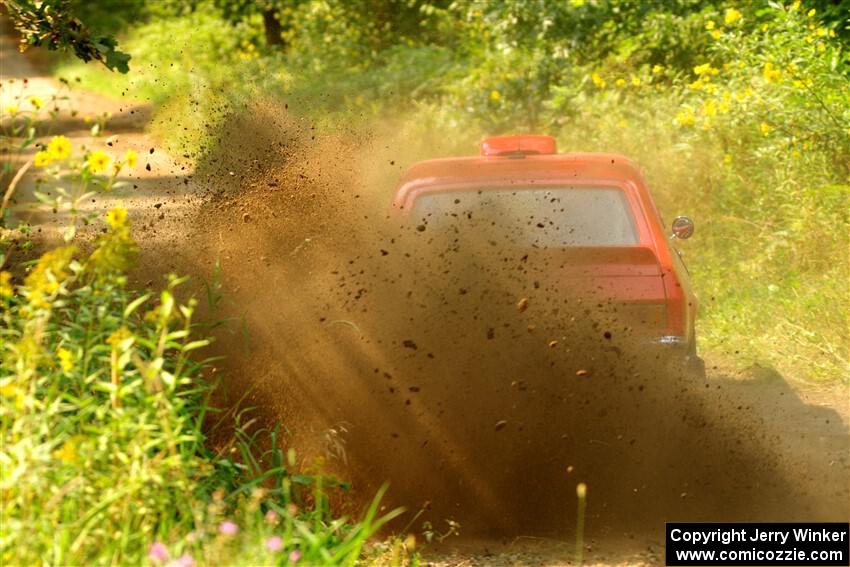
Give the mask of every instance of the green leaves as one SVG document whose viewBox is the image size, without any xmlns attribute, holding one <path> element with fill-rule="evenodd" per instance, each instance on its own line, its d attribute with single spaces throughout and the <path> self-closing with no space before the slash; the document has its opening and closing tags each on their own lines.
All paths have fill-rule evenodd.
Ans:
<svg viewBox="0 0 850 567">
<path fill-rule="evenodd" d="M 102 57 L 101 61 L 111 70 L 124 74 L 129 71 L 129 61 L 132 57 L 128 54 L 117 50 L 117 41 L 108 35 L 99 39 L 93 44 Z"/>
<path fill-rule="evenodd" d="M 117 50 L 117 42 L 113 37 L 107 36 L 92 38 L 90 31 L 72 12 L 70 0 L 42 0 L 38 2 L 31 0 L 5 0 L 14 26 L 22 35 L 22 50 L 32 46 L 43 46 L 50 50 L 71 49 L 77 57 L 86 62 L 93 60 L 101 62 L 109 69 L 123 73 L 128 73 L 130 55 Z"/>
</svg>

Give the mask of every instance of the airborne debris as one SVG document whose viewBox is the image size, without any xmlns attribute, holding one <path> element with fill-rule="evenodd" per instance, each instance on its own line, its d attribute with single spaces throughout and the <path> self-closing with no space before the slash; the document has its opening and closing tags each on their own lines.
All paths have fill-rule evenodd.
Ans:
<svg viewBox="0 0 850 567">
<path fill-rule="evenodd" d="M 588 376 L 590 372 L 584 369 L 581 369 L 576 372 L 576 376 L 582 377 L 584 376 Z"/>
<path fill-rule="evenodd" d="M 495 426 L 495 430 L 498 431 L 502 430 L 506 427 L 508 422 L 505 420 L 500 420 L 496 422 Z"/>
<path fill-rule="evenodd" d="M 529 299 L 524 297 L 519 300 L 517 304 L 517 310 L 521 313 L 525 311 L 528 307 Z"/>
</svg>

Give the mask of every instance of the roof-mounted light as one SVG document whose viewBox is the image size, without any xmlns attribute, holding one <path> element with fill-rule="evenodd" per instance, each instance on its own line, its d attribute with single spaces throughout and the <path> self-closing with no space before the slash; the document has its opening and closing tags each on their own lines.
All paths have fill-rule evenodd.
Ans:
<svg viewBox="0 0 850 567">
<path fill-rule="evenodd" d="M 553 137 L 542 135 L 518 135 L 514 136 L 503 136 L 486 138 L 482 142 L 480 148 L 480 156 L 523 157 L 527 155 L 548 155 L 557 153 L 556 141 Z"/>
</svg>

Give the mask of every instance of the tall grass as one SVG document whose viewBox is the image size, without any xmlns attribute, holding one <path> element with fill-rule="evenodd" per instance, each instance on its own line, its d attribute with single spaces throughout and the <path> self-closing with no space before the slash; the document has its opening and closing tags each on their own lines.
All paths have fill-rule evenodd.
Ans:
<svg viewBox="0 0 850 567">
<path fill-rule="evenodd" d="M 323 505 L 323 478 L 299 474 L 295 454 L 280 447 L 277 433 L 239 428 L 231 444 L 217 450 L 210 446 L 203 428 L 211 385 L 203 378 L 204 359 L 192 357 L 209 342 L 196 336 L 192 321 L 195 301 L 179 302 L 181 279 L 171 276 L 161 293 L 138 294 L 127 289 L 123 261 L 132 248 L 125 212 L 110 211 L 110 227 L 89 256 L 81 256 L 73 245 L 46 252 L 19 283 L 4 271 L 0 286 L 2 354 L 0 369 L 0 490 L 2 496 L 0 554 L 5 565 L 51 564 L 55 565 L 138 564 L 149 558 L 153 563 L 253 565 L 290 564 L 355 564 L 367 540 L 400 510 L 378 515 L 382 489 L 359 522 L 333 516 Z"/>
<path fill-rule="evenodd" d="M 180 287 L 186 279 L 170 275 L 163 290 L 140 292 L 128 288 L 126 274 L 136 250 L 126 209 L 114 208 L 106 214 L 104 231 L 89 254 L 82 254 L 74 243 L 74 230 L 64 232 L 67 244 L 50 249 L 36 261 L 0 271 L 0 533 L 0 560 L 5 565 L 165 564 L 188 567 L 199 562 L 210 565 L 353 564 L 361 557 L 366 541 L 401 511 L 378 515 L 381 490 L 361 520 L 334 516 L 323 503 L 330 482 L 321 476 L 300 474 L 295 454 L 281 447 L 278 433 L 259 430 L 237 421 L 231 443 L 217 448 L 208 439 L 209 396 L 213 385 L 205 375 L 206 363 L 202 351 L 210 342 L 193 322 L 195 299 L 181 299 Z M 112 187 L 119 172 L 136 161 L 132 152 L 116 158 L 101 150 L 90 150 L 78 160 L 69 141 L 58 135 L 45 145 L 35 166 L 43 173 L 41 191 L 55 193 L 57 184 L 71 180 L 82 195 L 96 187 Z M 72 214 L 70 228 L 82 221 Z"/>
</svg>

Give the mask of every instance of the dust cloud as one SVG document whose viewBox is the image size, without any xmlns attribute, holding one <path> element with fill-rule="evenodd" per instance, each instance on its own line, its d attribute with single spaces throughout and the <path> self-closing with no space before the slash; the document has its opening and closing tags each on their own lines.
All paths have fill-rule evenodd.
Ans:
<svg viewBox="0 0 850 567">
<path fill-rule="evenodd" d="M 811 490 L 777 436 L 770 434 L 741 392 L 720 380 L 697 378 L 668 368 L 663 359 L 640 343 L 629 315 L 577 282 L 559 276 L 562 266 L 583 261 L 564 252 L 522 250 L 484 224 L 410 223 L 391 213 L 389 205 L 401 165 L 426 157 L 421 145 L 361 132 L 321 136 L 314 125 L 271 104 L 259 104 L 225 122 L 219 136 L 229 142 L 200 166 L 195 181 L 211 185 L 210 193 L 194 228 L 193 246 L 185 261 L 206 281 L 216 261 L 221 265 L 221 300 L 205 316 L 228 322 L 217 331 L 216 352 L 227 356 L 218 369 L 228 401 L 253 406 L 265 427 L 284 426 L 304 462 L 321 462 L 326 470 L 352 482 L 354 499 L 345 504 L 353 514 L 385 481 L 391 483 L 385 506 L 403 505 L 409 512 L 392 526 L 399 530 L 420 511 L 411 530 L 428 521 L 439 528 L 451 517 L 466 535 L 499 536 L 536 534 L 569 537 L 574 525 L 576 483 L 588 483 L 588 529 L 592 537 L 657 530 L 665 520 L 725 521 L 847 518 L 846 463 L 824 473 L 817 490 Z"/>
</svg>

